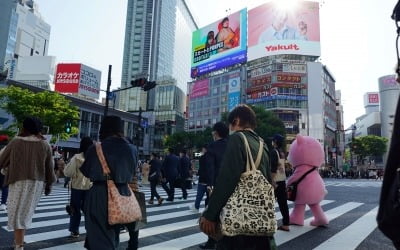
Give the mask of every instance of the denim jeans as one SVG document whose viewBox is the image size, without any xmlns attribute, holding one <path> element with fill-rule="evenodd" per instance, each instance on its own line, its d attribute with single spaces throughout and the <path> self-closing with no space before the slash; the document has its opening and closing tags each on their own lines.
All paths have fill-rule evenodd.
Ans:
<svg viewBox="0 0 400 250">
<path fill-rule="evenodd" d="M 84 202 L 87 191 L 88 190 L 82 190 L 71 188 L 71 206 L 73 207 L 74 211 L 73 215 L 70 218 L 69 230 L 70 232 L 79 233 L 79 229 L 81 218 L 81 211 L 83 211 Z"/>
<path fill-rule="evenodd" d="M 201 201 L 203 198 L 204 194 L 206 194 L 206 198 L 205 203 L 206 207 L 208 204 L 208 198 L 207 185 L 205 184 L 200 184 L 199 182 L 197 189 L 197 193 L 195 203 L 195 208 L 198 209 L 199 209 Z"/>
</svg>

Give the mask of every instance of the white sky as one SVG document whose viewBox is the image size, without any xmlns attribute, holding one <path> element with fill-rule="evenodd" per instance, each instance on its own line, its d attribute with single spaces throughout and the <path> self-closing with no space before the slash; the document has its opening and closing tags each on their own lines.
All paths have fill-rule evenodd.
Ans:
<svg viewBox="0 0 400 250">
<path fill-rule="evenodd" d="M 367 92 L 378 91 L 377 79 L 381 76 L 393 73 L 396 62 L 395 44 L 396 30 L 395 25 L 390 16 L 397 0 L 320 0 L 321 56 L 321 60 L 330 70 L 336 79 L 336 89 L 342 90 L 342 99 L 344 106 L 344 118 L 346 127 L 355 122 L 355 118 L 364 114 L 363 95 Z M 57 56 L 57 62 L 78 62 L 86 64 L 102 71 L 102 89 L 106 88 L 108 64 L 112 64 L 112 89 L 120 86 L 127 0 L 67 0 L 35 0 L 45 21 L 51 25 L 51 33 L 49 49 L 49 55 Z M 252 8 L 266 2 L 265 0 L 186 0 L 191 8 L 200 28 L 223 17 L 227 12 L 234 12 L 245 7 Z"/>
</svg>

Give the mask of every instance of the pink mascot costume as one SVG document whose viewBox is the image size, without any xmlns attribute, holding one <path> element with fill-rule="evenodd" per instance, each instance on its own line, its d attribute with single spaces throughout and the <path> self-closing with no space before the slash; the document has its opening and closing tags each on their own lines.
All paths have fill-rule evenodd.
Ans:
<svg viewBox="0 0 400 250">
<path fill-rule="evenodd" d="M 323 200 L 327 192 L 323 181 L 318 172 L 318 169 L 324 161 L 324 152 L 322 147 L 318 141 L 312 137 L 297 135 L 296 140 L 291 144 L 288 159 L 294 169 L 294 173 L 288 180 L 288 185 L 301 178 L 301 176 L 311 169 L 315 167 L 317 168 L 307 175 L 297 186 L 297 194 L 294 203 L 294 208 L 290 215 L 290 224 L 300 225 L 304 226 L 304 217 L 306 204 L 309 206 L 314 217 L 310 224 L 313 226 L 326 226 L 329 222 L 322 209 L 319 203 Z"/>
</svg>

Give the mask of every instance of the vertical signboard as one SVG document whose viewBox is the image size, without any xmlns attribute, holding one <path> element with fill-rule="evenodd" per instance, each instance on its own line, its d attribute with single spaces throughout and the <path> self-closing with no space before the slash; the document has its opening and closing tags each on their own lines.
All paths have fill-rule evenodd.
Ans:
<svg viewBox="0 0 400 250">
<path fill-rule="evenodd" d="M 193 32 L 192 39 L 191 72 L 191 77 L 194 78 L 207 73 L 213 71 L 247 61 L 247 9 L 242 9 L 207 26 Z"/>
<path fill-rule="evenodd" d="M 272 1 L 255 8 L 248 12 L 248 60 L 254 60 L 262 57 L 281 54 L 294 54 L 316 56 L 320 56 L 320 35 L 319 12 L 319 2 L 303 1 L 284 5 L 279 1 Z"/>
<path fill-rule="evenodd" d="M 229 112 L 233 110 L 240 102 L 240 77 L 236 77 L 234 78 L 230 78 L 229 80 L 228 99 L 228 108 Z"/>
</svg>

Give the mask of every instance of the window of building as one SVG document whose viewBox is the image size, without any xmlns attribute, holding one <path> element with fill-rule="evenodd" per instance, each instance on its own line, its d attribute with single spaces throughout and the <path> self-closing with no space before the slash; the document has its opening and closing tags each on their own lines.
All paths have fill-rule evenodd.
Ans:
<svg viewBox="0 0 400 250">
<path fill-rule="evenodd" d="M 214 97 L 215 96 L 219 94 L 219 92 L 220 88 L 218 87 L 216 87 L 212 89 L 212 93 Z"/>
</svg>

